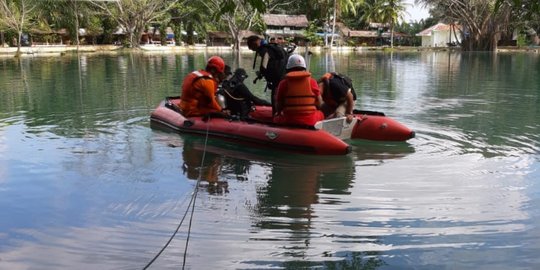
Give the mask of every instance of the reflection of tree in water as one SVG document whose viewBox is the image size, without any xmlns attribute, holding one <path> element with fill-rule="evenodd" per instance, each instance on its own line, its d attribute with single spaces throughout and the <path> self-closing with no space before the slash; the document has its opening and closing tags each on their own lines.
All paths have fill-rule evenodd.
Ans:
<svg viewBox="0 0 540 270">
<path fill-rule="evenodd" d="M 252 164 L 252 162 L 248 160 L 240 159 L 229 157 L 224 156 L 223 159 L 222 174 L 225 175 L 234 175 L 235 179 L 239 181 L 247 181 L 248 179 L 247 175 L 248 175 L 250 167 Z"/>
<path fill-rule="evenodd" d="M 313 267 L 325 267 L 325 269 L 373 269 L 384 264 L 377 256 L 377 252 L 352 252 L 345 254 L 327 254 L 328 257 L 340 257 L 340 261 L 331 260 L 323 262 L 316 262 L 304 261 L 308 254 L 314 234 L 312 230 L 312 221 L 318 217 L 312 205 L 319 204 L 344 204 L 337 195 L 350 194 L 351 181 L 355 178 L 355 171 L 353 162 L 350 157 L 320 157 L 312 158 L 303 156 L 294 158 L 282 159 L 272 165 L 271 174 L 268 178 L 268 185 L 258 190 L 258 205 L 254 208 L 258 216 L 255 226 L 263 230 L 271 230 L 281 234 L 271 240 L 283 242 L 282 250 L 283 256 L 303 258 L 301 260 L 284 262 L 282 266 L 286 269 L 303 269 Z M 284 233 L 290 235 L 284 237 Z"/>
<path fill-rule="evenodd" d="M 228 193 L 228 183 L 226 179 L 234 178 L 239 181 L 247 181 L 250 167 L 252 164 L 251 160 L 243 158 L 243 153 L 234 152 L 215 145 L 216 141 L 210 140 L 205 147 L 204 137 L 185 135 L 182 155 L 183 159 L 183 172 L 188 179 L 197 180 L 200 172 L 201 181 L 200 187 L 205 187 L 210 194 L 221 194 Z M 217 142 L 222 144 L 222 141 Z"/>
<path fill-rule="evenodd" d="M 309 251 L 313 249 L 312 244 L 318 233 L 313 231 L 313 222 L 317 219 L 316 204 L 338 205 L 347 203 L 341 195 L 348 195 L 355 176 L 355 161 L 374 158 L 378 160 L 401 158 L 415 151 L 410 145 L 391 145 L 382 144 L 372 149 L 369 145 L 357 143 L 352 155 L 335 157 L 317 157 L 268 152 L 261 150 L 248 150 L 233 146 L 229 147 L 211 141 L 207 144 L 204 164 L 201 168 L 201 162 L 204 151 L 204 138 L 185 136 L 183 156 L 185 173 L 188 178 L 196 180 L 199 176 L 200 167 L 202 180 L 207 181 L 206 190 L 212 194 L 222 194 L 227 192 L 227 182 L 218 180 L 235 178 L 240 181 L 246 180 L 251 167 L 256 162 L 262 162 L 268 167 L 267 184 L 257 189 L 257 204 L 251 208 L 254 213 L 254 227 L 263 232 L 260 239 L 255 233 L 251 239 L 257 241 L 275 241 L 282 243 L 279 256 L 290 258 L 299 258 L 280 263 L 280 266 L 289 269 L 320 267 L 327 269 L 375 269 L 385 264 L 382 260 L 379 252 L 373 251 L 360 252 L 354 251 L 327 251 L 320 255 L 329 259 L 325 261 L 310 261 L 304 259 L 310 256 Z M 339 232 L 329 232 L 329 236 L 338 240 Z M 380 241 L 367 236 L 369 243 Z"/>
<path fill-rule="evenodd" d="M 309 228 L 309 221 L 313 216 L 311 205 L 319 203 L 319 194 L 347 194 L 352 180 L 354 177 L 354 166 L 352 160 L 348 157 L 303 157 L 293 157 L 276 162 L 272 166 L 267 186 L 261 188 L 258 192 L 259 205 L 258 212 L 264 216 L 280 216 L 295 219 L 307 218 L 306 222 L 300 222 L 299 228 Z M 280 222 L 266 221 L 261 221 L 260 226 L 265 227 L 280 226 Z"/>
<path fill-rule="evenodd" d="M 380 256 L 379 252 L 370 251 L 368 252 L 351 252 L 339 257 L 345 259 L 338 261 L 312 262 L 300 261 L 291 261 L 282 263 L 283 269 L 325 269 L 330 270 L 334 269 L 345 270 L 371 270 L 376 269 L 387 264 L 377 256 Z"/>
<path fill-rule="evenodd" d="M 324 263 L 324 269 L 340 269 L 344 270 L 348 269 L 353 270 L 365 270 L 376 269 L 382 266 L 387 265 L 384 261 L 376 256 L 380 256 L 379 252 L 371 251 L 367 252 L 352 252 L 346 255 L 345 260 L 337 261 L 330 261 Z"/>
<path fill-rule="evenodd" d="M 260 220 L 257 226 L 264 229 L 289 229 L 296 234 L 301 234 L 302 231 L 308 231 L 313 212 L 310 205 L 317 203 L 318 181 L 318 172 L 312 168 L 304 168 L 297 166 L 274 165 L 267 185 L 258 191 L 258 212 L 264 217 L 284 217 L 291 220 L 284 223 L 282 219 L 276 220 Z M 309 238 L 309 235 L 304 236 Z"/>
</svg>

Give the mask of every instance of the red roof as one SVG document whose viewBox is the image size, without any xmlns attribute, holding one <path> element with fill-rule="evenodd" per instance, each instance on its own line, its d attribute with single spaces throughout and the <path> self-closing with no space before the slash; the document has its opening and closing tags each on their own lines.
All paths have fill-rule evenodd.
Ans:
<svg viewBox="0 0 540 270">
<path fill-rule="evenodd" d="M 450 31 L 450 25 L 442 23 L 437 23 L 437 24 L 430 27 L 416 34 L 416 36 L 431 36 L 432 32 L 443 31 Z M 462 27 L 454 25 L 456 26 L 453 27 L 457 27 L 455 28 L 459 29 Z"/>
</svg>

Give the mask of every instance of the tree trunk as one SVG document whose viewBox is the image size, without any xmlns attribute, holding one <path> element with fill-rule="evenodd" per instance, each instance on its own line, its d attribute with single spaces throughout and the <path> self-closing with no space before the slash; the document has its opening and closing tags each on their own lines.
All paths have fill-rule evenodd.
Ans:
<svg viewBox="0 0 540 270">
<path fill-rule="evenodd" d="M 234 38 L 233 49 L 234 51 L 238 51 L 240 50 L 241 40 L 242 37 L 238 33 L 234 36 L 232 37 Z"/>
<path fill-rule="evenodd" d="M 22 6 L 21 17 L 19 25 L 18 34 L 18 43 L 17 47 L 16 56 L 17 57 L 21 55 L 21 48 L 22 34 L 24 27 L 23 28 L 24 22 L 25 12 L 24 3 Z"/>
<path fill-rule="evenodd" d="M 532 28 L 528 26 L 524 27 L 526 28 L 525 30 L 527 37 L 529 37 L 531 40 L 532 45 L 538 45 L 539 43 L 539 38 L 537 32 Z"/>
<path fill-rule="evenodd" d="M 16 54 L 16 56 L 20 56 L 21 54 L 21 48 L 22 34 L 22 30 L 21 28 L 18 32 L 17 49 L 15 56 Z"/>
<path fill-rule="evenodd" d="M 75 14 L 75 24 L 76 22 L 75 28 L 76 36 L 77 52 L 79 52 L 80 46 L 80 45 L 79 26 L 79 18 L 78 14 L 79 12 L 77 3 L 75 0 L 74 4 Z"/>
<path fill-rule="evenodd" d="M 129 46 L 130 48 L 134 48 L 134 35 L 132 31 L 130 31 L 128 32 L 129 36 Z"/>
<path fill-rule="evenodd" d="M 462 47 L 461 47 L 463 51 L 492 51 L 496 50 L 497 37 L 497 33 L 499 32 L 497 28 L 499 24 L 493 21 L 487 21 L 483 26 L 472 29 L 471 27 L 467 27 L 466 32 L 467 34 L 462 42 Z"/>
<path fill-rule="evenodd" d="M 187 44 L 190 45 L 194 45 L 194 36 L 193 31 L 194 33 L 193 23 L 189 22 L 187 26 Z"/>
<path fill-rule="evenodd" d="M 334 5 L 333 18 L 332 29 L 330 43 L 329 47 L 331 52 L 333 46 L 334 40 L 334 35 L 336 23 L 337 9 L 337 0 L 334 0 Z"/>
<path fill-rule="evenodd" d="M 391 26 L 391 32 L 390 37 L 391 35 L 390 42 L 391 48 L 393 48 L 394 32 L 394 24 L 392 21 Z"/>
<path fill-rule="evenodd" d="M 454 38 L 455 38 L 456 44 L 457 45 L 461 43 L 458 38 L 456 29 L 455 24 L 452 24 L 453 28 Z"/>
</svg>

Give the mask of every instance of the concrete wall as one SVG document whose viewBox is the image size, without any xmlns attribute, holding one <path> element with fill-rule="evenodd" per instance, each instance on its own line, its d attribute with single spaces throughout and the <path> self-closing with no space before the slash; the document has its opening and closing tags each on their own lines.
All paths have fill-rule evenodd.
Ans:
<svg viewBox="0 0 540 270">
<path fill-rule="evenodd" d="M 461 39 L 459 32 L 457 35 L 457 40 L 453 32 L 451 36 L 450 35 L 450 31 L 445 30 L 443 31 L 433 31 L 431 35 L 432 36 L 422 36 L 422 47 L 448 47 L 447 43 L 451 42 L 458 43 L 462 40 Z"/>
</svg>

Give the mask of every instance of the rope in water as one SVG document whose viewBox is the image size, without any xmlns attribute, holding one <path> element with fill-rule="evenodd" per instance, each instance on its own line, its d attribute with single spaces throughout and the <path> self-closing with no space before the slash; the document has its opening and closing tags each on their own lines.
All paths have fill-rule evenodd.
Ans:
<svg viewBox="0 0 540 270">
<path fill-rule="evenodd" d="M 196 199 L 198 192 L 198 188 L 201 181 L 202 173 L 202 167 L 204 163 L 206 153 L 206 149 L 209 135 L 209 125 L 210 117 L 207 122 L 207 126 L 204 143 L 203 154 L 201 159 L 201 163 L 197 180 L 195 187 L 194 185 L 194 190 L 192 194 L 191 199 L 181 220 L 174 232 L 171 236 L 167 242 L 162 248 L 154 257 L 143 269 L 144 270 L 148 269 L 169 245 L 172 241 L 183 223 L 185 218 L 191 209 L 191 213 L 189 222 L 187 235 L 183 259 L 182 269 L 186 268 L 185 267 L 187 252 L 190 236 L 195 205 Z"/>
</svg>

